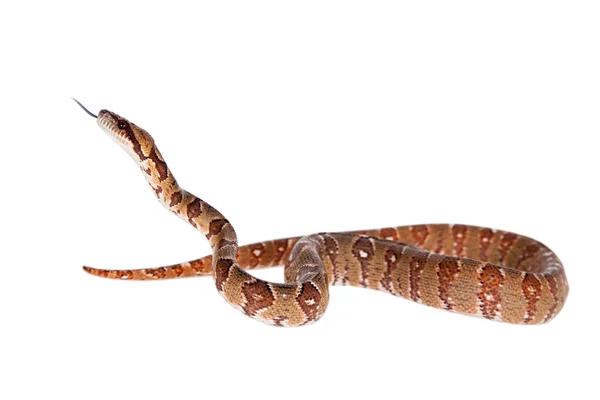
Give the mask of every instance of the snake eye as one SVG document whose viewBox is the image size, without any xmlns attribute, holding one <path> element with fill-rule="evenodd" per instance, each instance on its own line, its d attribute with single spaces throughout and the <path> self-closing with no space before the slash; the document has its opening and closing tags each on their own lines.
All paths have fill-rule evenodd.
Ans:
<svg viewBox="0 0 600 400">
<path fill-rule="evenodd" d="M 118 124 L 118 128 L 121 129 L 125 129 L 126 125 L 127 124 L 123 121 L 119 121 Z"/>
</svg>

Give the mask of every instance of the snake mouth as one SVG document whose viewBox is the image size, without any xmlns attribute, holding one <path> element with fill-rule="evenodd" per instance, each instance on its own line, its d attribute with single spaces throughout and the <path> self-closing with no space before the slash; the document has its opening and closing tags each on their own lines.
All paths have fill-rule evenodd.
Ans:
<svg viewBox="0 0 600 400">
<path fill-rule="evenodd" d="M 102 109 L 98 114 L 97 122 L 100 127 L 111 137 L 120 144 L 128 147 L 132 145 L 128 130 L 123 128 L 123 126 L 129 127 L 129 122 L 120 117 L 116 114 L 110 111 Z"/>
<path fill-rule="evenodd" d="M 118 134 L 117 121 L 118 120 L 115 115 L 111 112 L 103 109 L 98 113 L 97 122 L 100 127 L 108 131 L 113 134 Z"/>
</svg>

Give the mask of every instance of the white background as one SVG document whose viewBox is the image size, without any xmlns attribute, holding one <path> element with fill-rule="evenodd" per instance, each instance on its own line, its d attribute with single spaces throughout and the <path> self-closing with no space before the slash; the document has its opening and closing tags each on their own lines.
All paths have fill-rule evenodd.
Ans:
<svg viewBox="0 0 600 400">
<path fill-rule="evenodd" d="M 597 396 L 598 327 L 598 175 L 600 11 L 596 1 L 435 2 L 321 1 L 265 1 L 171 2 L 130 4 L 125 2 L 24 2 L 0 6 L 1 62 L 0 86 L 1 156 L 0 398 L 12 399 L 365 398 L 563 398 Z M 572 291 L 560 316 L 545 326 L 513 326 L 447 313 L 373 291 L 333 287 L 328 312 L 318 324 L 296 329 L 277 329 L 252 321 L 222 301 L 210 278 L 152 282 L 118 282 L 91 277 L 80 270 L 83 264 L 109 268 L 160 266 L 205 255 L 210 249 L 204 237 L 161 208 L 136 166 L 69 98 L 73 95 L 94 111 L 107 107 L 150 131 L 181 185 L 216 206 L 236 227 L 241 243 L 312 233 L 433 222 L 456 222 L 500 228 L 531 236 L 550 246 L 564 262 Z M 282 281 L 281 269 L 260 272 L 260 277 Z"/>
</svg>

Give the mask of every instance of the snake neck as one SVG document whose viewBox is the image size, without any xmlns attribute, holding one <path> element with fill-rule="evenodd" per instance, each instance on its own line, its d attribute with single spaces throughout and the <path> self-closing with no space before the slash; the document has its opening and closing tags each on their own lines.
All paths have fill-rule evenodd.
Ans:
<svg viewBox="0 0 600 400">
<path fill-rule="evenodd" d="M 139 166 L 147 182 L 161 204 L 166 208 L 204 234 L 210 243 L 215 260 L 222 258 L 235 260 L 237 256 L 237 236 L 233 227 L 222 213 L 201 199 L 181 188 L 149 133 L 121 117 L 113 113 L 104 110 L 99 113 L 100 117 L 99 125 L 105 129 L 114 140 L 121 145 Z M 119 125 L 123 127 L 119 129 L 113 127 Z"/>
<path fill-rule="evenodd" d="M 236 233 L 232 225 L 221 212 L 203 200 L 181 188 L 167 167 L 164 174 L 159 173 L 155 167 L 153 161 L 147 159 L 140 162 L 140 167 L 145 174 L 149 185 L 156 195 L 160 203 L 166 208 L 204 234 L 211 246 L 215 260 L 222 258 L 235 260 L 237 256 L 238 243 Z"/>
</svg>

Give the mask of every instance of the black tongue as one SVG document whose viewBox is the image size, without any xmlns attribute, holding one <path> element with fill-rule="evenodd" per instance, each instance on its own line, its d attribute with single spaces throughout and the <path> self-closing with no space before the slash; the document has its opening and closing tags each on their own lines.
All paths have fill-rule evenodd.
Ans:
<svg viewBox="0 0 600 400">
<path fill-rule="evenodd" d="M 74 98 L 72 98 L 87 114 L 95 118 L 97 118 L 97 115 L 95 115 L 85 108 L 79 101 Z"/>
</svg>

